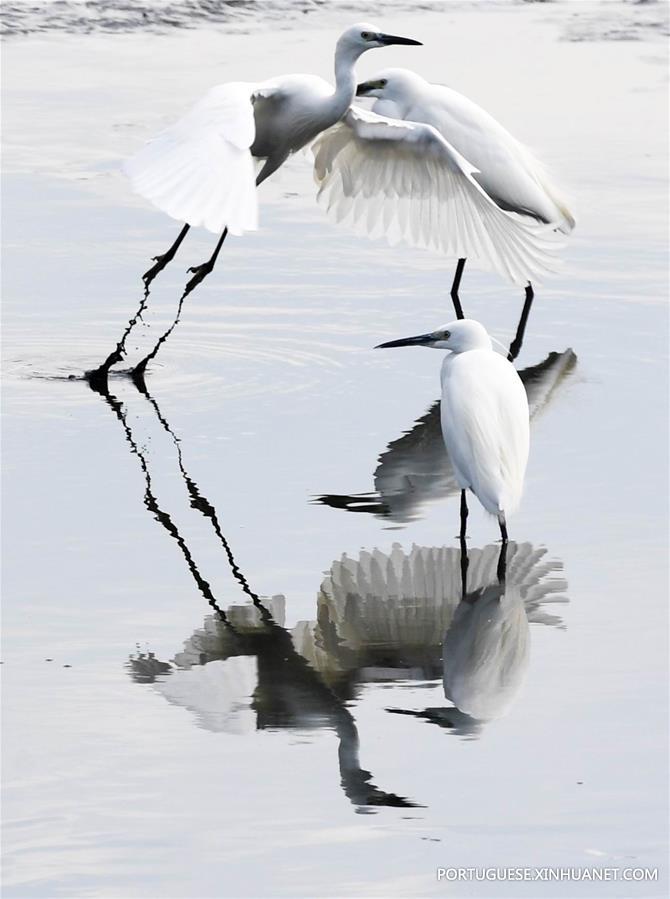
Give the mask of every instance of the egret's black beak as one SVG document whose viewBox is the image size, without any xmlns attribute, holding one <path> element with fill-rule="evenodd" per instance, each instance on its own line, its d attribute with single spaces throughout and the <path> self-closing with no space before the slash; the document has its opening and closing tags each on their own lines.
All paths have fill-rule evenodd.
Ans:
<svg viewBox="0 0 670 899">
<path fill-rule="evenodd" d="M 435 339 L 433 334 L 429 333 L 426 334 L 390 341 L 377 346 L 376 348 L 392 348 L 406 346 L 421 345 L 425 345 L 431 342 Z"/>
<path fill-rule="evenodd" d="M 366 96 L 369 90 L 374 89 L 370 83 L 364 82 L 356 86 L 356 96 Z"/>
<path fill-rule="evenodd" d="M 402 45 L 423 46 L 422 42 L 413 39 L 381 33 L 377 35 L 377 40 L 384 45 L 391 45 L 395 44 Z"/>
</svg>

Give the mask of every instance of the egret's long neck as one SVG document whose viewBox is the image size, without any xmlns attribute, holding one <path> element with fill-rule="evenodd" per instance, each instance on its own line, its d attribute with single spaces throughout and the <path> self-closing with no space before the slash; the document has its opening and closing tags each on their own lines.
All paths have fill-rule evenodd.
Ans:
<svg viewBox="0 0 670 899">
<path fill-rule="evenodd" d="M 335 77 L 336 87 L 332 98 L 330 111 L 333 117 L 333 124 L 343 117 L 350 106 L 355 96 L 356 82 L 354 71 L 355 64 L 362 51 L 356 48 L 338 46 L 335 55 Z"/>
<path fill-rule="evenodd" d="M 452 354 L 456 355 L 462 353 L 474 350 L 486 350 L 493 351 L 493 347 L 492 342 L 489 336 L 486 332 L 475 332 L 466 334 L 459 337 L 458 343 L 451 347 Z"/>
</svg>

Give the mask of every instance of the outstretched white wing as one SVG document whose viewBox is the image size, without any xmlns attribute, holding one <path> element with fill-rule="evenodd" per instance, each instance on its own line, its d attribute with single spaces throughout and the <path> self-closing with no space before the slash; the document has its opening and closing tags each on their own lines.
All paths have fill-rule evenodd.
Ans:
<svg viewBox="0 0 670 899">
<path fill-rule="evenodd" d="M 458 257 L 474 257 L 496 269 L 516 283 L 523 283 L 557 267 L 556 252 L 561 246 L 550 226 L 532 223 L 499 208 L 472 176 L 477 170 L 430 125 L 384 117 L 353 106 L 342 121 L 319 137 L 313 145 L 315 159 L 314 174 L 319 187 L 318 197 L 337 221 L 347 222 L 357 231 L 374 237 L 385 236 L 391 244 L 402 240 L 413 246 L 429 248 Z"/>
<path fill-rule="evenodd" d="M 218 86 L 209 91 L 187 115 L 152 139 L 126 163 L 125 170 L 131 180 L 134 190 L 175 219 L 219 233 L 226 227 L 234 234 L 256 229 L 258 222 L 258 204 L 255 186 L 255 164 L 250 152 L 255 137 L 255 127 L 251 95 L 256 85 L 238 82 Z"/>
</svg>

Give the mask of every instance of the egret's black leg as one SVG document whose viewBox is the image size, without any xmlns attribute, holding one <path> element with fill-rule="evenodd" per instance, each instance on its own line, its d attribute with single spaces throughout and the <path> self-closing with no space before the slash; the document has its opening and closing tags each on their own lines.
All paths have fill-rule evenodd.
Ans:
<svg viewBox="0 0 670 899">
<path fill-rule="evenodd" d="M 458 320 L 459 319 L 463 319 L 464 315 L 458 293 L 462 276 L 466 261 L 466 258 L 460 258 L 458 261 L 456 270 L 450 294 Z"/>
<path fill-rule="evenodd" d="M 499 518 L 499 523 L 501 534 L 503 544 L 507 544 L 508 540 L 508 536 L 505 517 L 503 513 L 500 513 Z"/>
<path fill-rule="evenodd" d="M 468 513 L 466 490 L 461 490 L 460 517 L 460 533 L 459 538 L 461 553 L 461 572 L 462 594 L 462 599 L 465 599 L 467 591 L 467 573 L 469 560 L 467 555 L 466 528 Z"/>
<path fill-rule="evenodd" d="M 534 293 L 531 282 L 528 282 L 525 292 L 525 299 L 524 304 L 517 328 L 516 334 L 509 348 L 508 357 L 509 361 L 514 361 L 517 357 L 522 347 L 526 326 L 532 304 L 534 297 Z"/>
<path fill-rule="evenodd" d="M 167 340 L 179 321 L 185 297 L 213 271 L 217 259 L 228 233 L 227 226 L 223 231 L 212 255 L 209 260 L 201 265 L 191 267 L 187 270 L 195 275 L 188 281 L 179 302 L 176 317 L 166 332 L 160 337 L 153 349 L 133 370 L 133 378 L 138 386 L 143 382 L 144 373 L 149 362 L 155 357 L 163 343 Z M 268 158 L 256 178 L 256 186 L 258 186 L 284 162 L 287 156 L 272 158 Z M 156 273 L 172 258 L 189 229 L 189 225 L 186 225 L 171 248 L 161 257 L 156 257 L 158 267 Z M 145 278 L 154 270 L 146 273 Z M 150 282 L 144 281 L 147 286 Z"/>
<path fill-rule="evenodd" d="M 174 257 L 190 228 L 190 224 L 185 224 L 174 242 L 164 254 L 153 257 L 155 263 L 142 277 L 147 290 L 154 279 L 167 265 Z"/>
<path fill-rule="evenodd" d="M 132 378 L 139 390 L 146 389 L 144 382 L 144 375 L 146 368 L 149 363 L 157 354 L 161 346 L 168 338 L 178 323 L 180 318 L 186 293 L 185 291 L 179 299 L 177 311 L 175 318 L 170 326 L 160 337 L 149 354 L 142 359 L 132 370 Z"/>
<path fill-rule="evenodd" d="M 192 279 L 188 282 L 179 300 L 176 316 L 169 328 L 162 334 L 149 354 L 138 363 L 133 370 L 132 377 L 138 387 L 143 383 L 145 370 L 149 362 L 154 359 L 163 343 L 167 340 L 179 321 L 186 296 L 212 271 L 228 232 L 227 227 L 223 232 L 210 259 L 205 263 L 199 266 L 192 267 L 188 270 L 196 273 Z"/>
<path fill-rule="evenodd" d="M 195 273 L 193 278 L 188 281 L 184 291 L 184 297 L 194 290 L 197 285 L 209 274 L 213 271 L 218 256 L 229 230 L 225 227 L 212 255 L 208 261 L 200 265 L 190 267 L 187 271 Z"/>
<path fill-rule="evenodd" d="M 98 392 L 105 394 L 108 390 L 107 383 L 108 376 L 111 366 L 123 360 L 125 353 L 125 343 L 136 322 L 141 319 L 148 301 L 150 284 L 156 276 L 173 258 L 189 230 L 191 225 L 185 224 L 175 241 L 164 255 L 153 257 L 157 263 L 142 276 L 144 283 L 144 294 L 137 310 L 130 319 L 122 335 L 115 348 L 98 368 L 85 373 L 91 387 Z"/>
<path fill-rule="evenodd" d="M 501 546 L 497 569 L 497 574 L 498 580 L 501 585 L 505 585 L 506 573 L 506 557 L 508 544 L 505 540 Z"/>
<path fill-rule="evenodd" d="M 466 489 L 461 490 L 460 513 L 460 540 L 463 541 L 466 539 L 466 528 L 468 513 Z"/>
<path fill-rule="evenodd" d="M 140 319 L 146 307 L 149 296 L 149 286 L 145 285 L 143 297 L 137 310 L 129 320 L 125 329 L 115 348 L 98 368 L 91 371 L 86 372 L 86 377 L 92 389 L 104 395 L 108 393 L 108 376 L 111 366 L 123 360 L 125 353 L 125 343 L 136 322 Z"/>
</svg>

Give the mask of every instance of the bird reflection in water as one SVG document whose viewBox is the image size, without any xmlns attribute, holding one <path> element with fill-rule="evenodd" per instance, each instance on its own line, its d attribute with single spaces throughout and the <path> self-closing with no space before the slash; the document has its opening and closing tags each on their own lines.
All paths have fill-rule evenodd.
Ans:
<svg viewBox="0 0 670 899">
<path fill-rule="evenodd" d="M 567 603 L 564 593 L 567 585 L 558 575 L 562 568 L 559 562 L 547 560 L 545 549 L 535 549 L 529 544 L 510 543 L 507 548 L 493 545 L 469 551 L 463 567 L 463 551 L 459 552 L 461 583 L 460 601 L 451 610 L 441 648 L 441 674 L 445 698 L 454 704 L 449 707 L 431 707 L 420 710 L 388 709 L 392 713 L 410 715 L 452 730 L 461 736 L 476 737 L 485 722 L 502 717 L 509 712 L 522 686 L 529 665 L 530 623 L 563 626 L 560 619 L 545 608 L 550 603 Z"/>
<path fill-rule="evenodd" d="M 500 555 L 505 549 L 495 545 L 469 550 L 465 593 L 463 586 L 460 548 L 413 546 L 409 553 L 396 544 L 388 556 L 378 550 L 360 555 L 357 561 L 345 556 L 331 568 L 319 591 L 316 623 L 305 623 L 296 645 L 329 683 L 389 680 L 443 681 L 446 696 L 454 707 L 416 711 L 391 710 L 433 720 L 464 733 L 478 733 L 481 721 L 506 714 L 524 679 L 528 661 L 529 623 L 562 627 L 561 619 L 546 608 L 550 603 L 567 603 L 565 581 L 560 578 L 561 562 L 547 560 L 545 549 L 511 542 L 507 546 L 505 575 L 501 578 Z"/>
<path fill-rule="evenodd" d="M 151 684 L 168 699 L 193 711 L 202 726 L 215 731 L 238 732 L 250 728 L 332 729 L 339 739 L 338 760 L 342 790 L 360 813 L 367 813 L 377 806 L 412 808 L 418 803 L 374 786 L 371 773 L 361 767 L 359 760 L 359 739 L 355 721 L 344 702 L 295 647 L 291 633 L 283 627 L 284 597 L 260 598 L 252 589 L 236 562 L 215 509 L 185 469 L 180 442 L 142 379 L 135 383 L 163 432 L 169 436 L 176 450 L 178 477 L 187 489 L 190 507 L 206 517 L 223 549 L 233 577 L 251 602 L 224 609 L 217 599 L 209 581 L 202 575 L 193 552 L 175 518 L 163 507 L 154 484 L 153 457 L 135 431 L 137 416 L 130 417 L 125 404 L 109 391 L 106 382 L 97 389 L 119 420 L 132 453 L 138 460 L 144 477 L 144 506 L 177 543 L 196 586 L 215 613 L 206 619 L 204 629 L 195 633 L 173 663 L 163 662 L 150 653 L 139 652 L 128 659 L 129 674 L 139 683 Z"/>
<path fill-rule="evenodd" d="M 424 504 L 460 493 L 442 438 L 440 418 L 440 403 L 438 399 L 424 415 L 417 420 L 409 431 L 390 443 L 387 448 L 379 457 L 379 463 L 373 474 L 375 492 L 343 495 L 324 494 L 316 498 L 316 502 L 353 512 L 366 512 L 396 524 L 404 524 L 417 518 Z M 551 352 L 540 364 L 518 371 L 526 390 L 530 409 L 531 421 L 545 408 L 576 365 L 577 356 L 570 348 L 561 353 Z"/>
<path fill-rule="evenodd" d="M 372 782 L 372 774 L 361 767 L 359 759 L 359 738 L 354 718 L 344 702 L 296 649 L 291 632 L 283 627 L 283 597 L 276 596 L 253 605 L 232 606 L 226 610 L 225 622 L 211 615 L 186 643 L 170 665 L 140 653 L 129 659 L 131 677 L 140 682 L 149 683 L 171 703 L 188 708 L 196 717 L 200 726 L 212 731 L 240 734 L 255 730 L 292 729 L 303 731 L 313 729 L 332 729 L 339 739 L 338 758 L 341 786 L 348 799 L 362 812 L 377 806 L 409 808 L 418 805 L 413 801 L 378 788 Z"/>
<path fill-rule="evenodd" d="M 140 654 L 130 660 L 135 680 L 153 680 L 154 688 L 170 701 L 190 709 L 204 728 L 231 732 L 272 727 L 335 727 L 341 739 L 340 752 L 358 743 L 345 741 L 351 716 L 344 703 L 357 697 L 366 684 L 399 683 L 437 687 L 441 679 L 452 707 L 387 711 L 422 718 L 471 737 L 478 734 L 484 721 L 507 714 L 522 684 L 529 663 L 529 623 L 561 627 L 563 622 L 548 606 L 567 602 L 560 562 L 547 560 L 545 549 L 509 542 L 504 583 L 499 582 L 500 545 L 470 550 L 467 593 L 461 594 L 461 551 L 452 547 L 413 547 L 408 554 L 397 543 L 388 555 L 377 550 L 354 559 L 345 556 L 333 563 L 318 592 L 316 620 L 300 621 L 290 630 L 284 628 L 284 601 L 281 595 L 263 601 L 273 617 L 271 631 L 250 605 L 229 607 L 226 612 L 227 627 L 210 615 L 168 665 Z M 350 772 L 340 756 L 341 773 Z"/>
<path fill-rule="evenodd" d="M 521 685 L 528 662 L 529 622 L 561 627 L 561 619 L 546 609 L 549 603 L 566 602 L 560 562 L 547 560 L 545 549 L 509 542 L 505 577 L 500 581 L 498 545 L 469 550 L 464 593 L 460 548 L 414 546 L 407 552 L 397 543 L 388 555 L 378 550 L 362 552 L 356 560 L 345 555 L 333 563 L 317 594 L 316 618 L 285 628 L 284 597 L 258 597 L 238 566 L 216 510 L 187 472 L 180 443 L 153 396 L 140 382 L 144 411 L 129 417 L 127 405 L 108 391 L 102 394 L 122 426 L 126 440 L 144 475 L 144 505 L 179 547 L 195 585 L 213 610 L 169 663 L 139 650 L 127 661 L 131 677 L 163 695 L 168 702 L 189 709 L 201 727 L 217 732 L 242 733 L 257 729 L 328 729 L 338 737 L 338 763 L 341 787 L 358 812 L 367 814 L 379 806 L 412 807 L 418 803 L 374 785 L 371 773 L 360 766 L 358 728 L 348 705 L 367 684 L 401 682 L 435 689 L 442 678 L 451 707 L 387 710 L 439 723 L 457 733 L 477 735 L 483 719 L 506 713 Z M 176 518 L 167 511 L 155 488 L 153 469 L 158 457 L 134 431 L 147 412 L 175 448 L 177 465 L 170 476 L 186 489 L 190 508 L 206 518 L 224 553 L 231 573 L 248 602 L 223 607 L 201 570 Z"/>
</svg>

